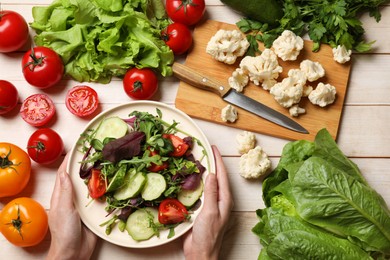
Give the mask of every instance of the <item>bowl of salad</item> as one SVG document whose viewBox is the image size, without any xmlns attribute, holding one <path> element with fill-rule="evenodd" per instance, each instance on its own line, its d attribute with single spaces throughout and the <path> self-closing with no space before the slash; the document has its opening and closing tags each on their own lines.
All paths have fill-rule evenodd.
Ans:
<svg viewBox="0 0 390 260">
<path fill-rule="evenodd" d="M 202 208 L 204 179 L 211 172 L 215 172 L 215 164 L 210 144 L 204 134 L 191 118 L 181 111 L 163 103 L 152 101 L 135 101 L 104 111 L 89 122 L 72 148 L 67 168 L 74 186 L 74 194 L 75 205 L 84 224 L 97 235 L 103 239 L 117 245 L 132 248 L 145 248 L 157 246 L 167 243 L 179 237 L 188 231 Z"/>
</svg>

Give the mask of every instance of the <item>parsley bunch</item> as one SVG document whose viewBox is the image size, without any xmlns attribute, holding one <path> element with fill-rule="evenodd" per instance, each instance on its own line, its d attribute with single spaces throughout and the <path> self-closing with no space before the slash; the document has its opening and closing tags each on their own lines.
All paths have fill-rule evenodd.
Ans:
<svg viewBox="0 0 390 260">
<path fill-rule="evenodd" d="M 247 38 L 251 45 L 247 54 L 253 56 L 259 52 L 257 44 L 257 40 L 261 42 L 268 48 L 271 47 L 274 40 L 285 30 L 290 30 L 299 36 L 307 32 L 310 38 L 314 43 L 312 50 L 315 52 L 319 50 L 321 43 L 328 44 L 333 48 L 343 44 L 347 48 L 359 52 L 365 52 L 370 50 L 372 45 L 376 41 L 366 42 L 363 37 L 365 31 L 359 18 L 362 13 L 368 11 L 370 16 L 375 18 L 378 23 L 381 17 L 379 6 L 389 0 L 283 0 L 283 4 L 284 16 L 280 19 L 277 26 L 272 27 L 268 24 L 244 18 L 240 20 L 237 24 L 241 31 L 247 34 Z"/>
</svg>

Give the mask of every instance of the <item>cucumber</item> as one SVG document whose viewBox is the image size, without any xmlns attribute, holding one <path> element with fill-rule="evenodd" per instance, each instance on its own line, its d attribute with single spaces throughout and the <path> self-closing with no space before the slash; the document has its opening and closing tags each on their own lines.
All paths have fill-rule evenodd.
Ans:
<svg viewBox="0 0 390 260">
<path fill-rule="evenodd" d="M 156 199 L 160 197 L 165 190 L 166 190 L 167 184 L 163 175 L 156 173 L 148 173 L 146 176 L 146 184 L 145 184 L 141 194 L 142 198 L 147 201 L 151 201 Z"/>
<path fill-rule="evenodd" d="M 158 225 L 158 211 L 154 208 L 148 207 L 146 208 L 138 209 L 129 216 L 126 223 L 126 229 L 131 237 L 136 241 L 140 241 L 147 240 L 152 237 L 155 233 L 154 225 Z"/>
<path fill-rule="evenodd" d="M 120 118 L 116 116 L 112 116 L 114 117 L 110 117 L 103 119 L 103 120 L 98 127 L 95 134 L 94 138 L 99 140 L 99 141 L 103 142 L 105 138 L 109 137 L 112 138 L 117 138 L 115 139 L 122 137 L 127 133 L 129 128 L 126 122 L 125 122 Z"/>
<path fill-rule="evenodd" d="M 193 206 L 195 203 L 201 196 L 203 192 L 204 186 L 202 179 L 198 187 L 194 190 L 183 190 L 183 189 L 178 193 L 178 197 L 177 198 L 184 206 L 189 207 Z"/>
<path fill-rule="evenodd" d="M 123 200 L 127 199 L 132 198 L 139 194 L 144 186 L 145 182 L 146 182 L 146 178 L 144 174 L 140 172 L 136 173 L 130 171 L 126 174 L 125 179 L 125 184 L 117 190 L 116 190 L 114 194 L 114 198 L 118 200 Z"/>
</svg>

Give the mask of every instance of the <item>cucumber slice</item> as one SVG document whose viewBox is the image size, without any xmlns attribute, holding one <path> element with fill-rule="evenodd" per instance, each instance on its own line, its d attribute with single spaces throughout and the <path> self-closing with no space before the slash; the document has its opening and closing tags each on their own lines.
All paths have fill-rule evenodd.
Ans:
<svg viewBox="0 0 390 260">
<path fill-rule="evenodd" d="M 155 208 L 147 207 L 148 208 L 139 209 L 132 213 L 128 218 L 126 224 L 126 229 L 131 237 L 137 241 L 149 240 L 148 239 L 155 235 L 155 230 L 153 227 L 154 225 L 158 225 L 158 212 Z"/>
<path fill-rule="evenodd" d="M 194 190 L 182 190 L 178 193 L 178 197 L 177 198 L 184 206 L 189 207 L 193 206 L 195 203 L 201 196 L 203 192 L 204 186 L 202 179 L 198 187 Z"/>
<path fill-rule="evenodd" d="M 146 181 L 146 178 L 143 173 L 139 172 L 134 174 L 133 172 L 128 172 L 125 177 L 125 185 L 124 185 L 117 190 L 114 194 L 114 198 L 118 200 L 123 200 L 134 197 L 140 193 Z"/>
<path fill-rule="evenodd" d="M 167 185 L 165 179 L 162 174 L 154 173 L 148 173 L 146 176 L 146 183 L 142 191 L 141 196 L 142 196 L 144 200 L 151 201 L 156 199 L 159 198 L 166 189 Z"/>
<path fill-rule="evenodd" d="M 95 137 L 93 138 L 100 140 L 102 143 L 104 139 L 108 137 L 112 138 L 116 138 L 116 139 L 124 136 L 128 132 L 129 126 L 120 118 L 116 116 L 112 116 L 114 117 L 110 117 L 103 119 L 103 120 L 99 126 L 96 131 Z"/>
</svg>

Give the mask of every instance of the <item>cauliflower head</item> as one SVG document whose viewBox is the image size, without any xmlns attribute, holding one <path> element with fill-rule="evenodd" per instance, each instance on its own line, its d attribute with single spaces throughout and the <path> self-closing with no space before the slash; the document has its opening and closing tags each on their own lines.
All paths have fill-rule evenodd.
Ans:
<svg viewBox="0 0 390 260">
<path fill-rule="evenodd" d="M 256 138 L 254 133 L 247 131 L 243 131 L 236 136 L 236 140 L 238 145 L 238 151 L 240 154 L 244 154 L 249 152 L 249 150 L 253 149 L 255 146 L 256 142 Z"/>
<path fill-rule="evenodd" d="M 288 61 L 296 60 L 301 50 L 303 49 L 304 43 L 303 39 L 299 36 L 298 36 L 293 32 L 289 30 L 286 30 L 274 41 L 272 46 L 275 52 L 278 57 L 285 61 L 290 60 Z"/>
<path fill-rule="evenodd" d="M 319 62 L 315 62 L 310 60 L 303 60 L 300 64 L 300 69 L 306 74 L 307 80 L 311 82 L 315 81 L 320 78 L 324 76 L 325 76 L 325 71 L 321 64 Z"/>
<path fill-rule="evenodd" d="M 270 93 L 278 103 L 282 106 L 286 108 L 288 108 L 294 105 L 295 104 L 299 103 L 303 95 L 303 85 L 299 83 L 295 79 L 291 77 L 288 77 L 284 79 L 283 78 L 282 82 L 277 83 L 270 89 Z"/>
<path fill-rule="evenodd" d="M 223 122 L 230 122 L 232 123 L 236 121 L 238 117 L 238 114 L 236 108 L 235 109 L 231 104 L 228 105 L 222 109 L 221 114 L 221 118 Z"/>
<path fill-rule="evenodd" d="M 221 29 L 213 36 L 212 36 L 206 47 L 206 53 L 210 54 L 213 58 L 221 62 L 228 64 L 234 64 L 237 58 L 244 55 L 250 45 L 245 36 L 238 30 L 225 30 Z"/>
<path fill-rule="evenodd" d="M 256 146 L 256 147 L 248 151 L 248 153 L 244 154 L 240 157 L 239 168 L 239 172 L 242 177 L 250 179 L 253 178 L 258 178 L 266 174 L 271 167 L 271 162 L 268 157 L 268 156 L 263 150 L 260 146 Z"/>
<path fill-rule="evenodd" d="M 229 86 L 234 89 L 238 92 L 242 92 L 244 88 L 249 82 L 249 77 L 241 68 L 237 68 L 228 79 Z"/>
<path fill-rule="evenodd" d="M 336 97 L 336 88 L 333 86 L 329 84 L 319 83 L 316 88 L 312 91 L 308 97 L 311 103 L 315 105 L 317 105 L 321 107 L 324 107 L 334 102 Z"/>
<path fill-rule="evenodd" d="M 347 48 L 343 45 L 338 45 L 337 47 L 332 49 L 333 55 L 335 61 L 341 64 L 343 64 L 349 61 L 350 59 L 351 53 L 352 55 L 352 50 L 347 50 Z"/>
</svg>

